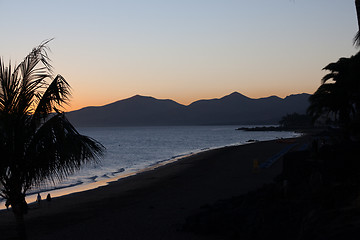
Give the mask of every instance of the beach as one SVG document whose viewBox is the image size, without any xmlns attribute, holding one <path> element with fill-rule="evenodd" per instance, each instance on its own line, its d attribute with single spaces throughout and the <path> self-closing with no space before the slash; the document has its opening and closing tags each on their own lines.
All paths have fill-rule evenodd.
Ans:
<svg viewBox="0 0 360 240">
<path fill-rule="evenodd" d="M 282 170 L 282 159 L 280 158 L 268 168 L 254 170 L 254 159 L 261 164 L 295 142 L 273 140 L 211 150 L 192 155 L 172 163 L 113 182 L 106 186 L 53 199 L 51 202 L 42 201 L 41 206 L 31 205 L 25 219 L 29 239 L 155 239 L 217 239 L 217 237 L 202 236 L 189 232 L 184 231 L 182 227 L 187 217 L 204 207 L 222 199 L 226 199 L 255 190 L 267 183 L 271 183 Z M 0 211 L 0 239 L 13 239 L 16 235 L 13 215 L 11 211 Z M 298 142 L 305 141 L 302 137 L 293 140 Z"/>
</svg>

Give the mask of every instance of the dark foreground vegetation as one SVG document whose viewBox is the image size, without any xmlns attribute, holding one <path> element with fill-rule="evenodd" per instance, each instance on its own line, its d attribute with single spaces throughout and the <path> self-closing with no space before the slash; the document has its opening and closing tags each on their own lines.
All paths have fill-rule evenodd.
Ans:
<svg viewBox="0 0 360 240">
<path fill-rule="evenodd" d="M 240 196 L 218 202 L 214 205 L 204 207 L 196 214 L 188 218 L 184 227 L 186 231 L 191 231 L 203 235 L 218 235 L 225 239 L 358 239 L 360 232 L 359 226 L 360 222 L 359 194 L 360 186 L 360 162 L 357 158 L 360 154 L 360 145 L 358 141 L 340 141 L 336 133 L 326 133 L 311 137 L 312 144 L 306 150 L 290 152 L 283 157 L 283 173 L 278 176 L 272 184 L 266 185 L 256 191 Z"/>
<path fill-rule="evenodd" d="M 101 155 L 104 149 L 100 143 L 88 137 L 81 135 L 67 119 L 61 109 L 68 103 L 70 95 L 70 86 L 61 75 L 54 76 L 47 53 L 47 41 L 32 50 L 21 63 L 15 66 L 5 64 L 0 57 L 0 191 L 0 195 L 6 202 L 7 207 L 11 206 L 17 224 L 19 239 L 27 239 L 24 216 L 28 211 L 28 206 L 25 197 L 30 189 L 41 186 L 41 184 L 48 183 L 52 184 L 65 178 L 70 174 L 80 169 L 81 165 L 91 161 L 96 162 Z"/>
</svg>

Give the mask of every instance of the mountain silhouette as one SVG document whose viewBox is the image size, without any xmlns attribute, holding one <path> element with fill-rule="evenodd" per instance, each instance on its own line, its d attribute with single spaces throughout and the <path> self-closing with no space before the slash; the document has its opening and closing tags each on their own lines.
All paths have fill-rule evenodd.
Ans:
<svg viewBox="0 0 360 240">
<path fill-rule="evenodd" d="M 143 96 L 138 95 L 103 106 L 95 107 L 87 107 L 67 113 L 68 118 L 75 126 L 148 126 L 171 125 L 211 125 L 276 124 L 284 115 L 296 112 L 300 114 L 304 114 L 309 104 L 308 99 L 310 95 L 305 93 L 301 94 L 290 95 L 283 99 L 276 96 L 272 96 L 264 98 L 253 99 L 236 92 L 221 98 L 196 101 L 187 106 L 178 103 L 168 99 L 164 100 L 151 97 Z"/>
</svg>

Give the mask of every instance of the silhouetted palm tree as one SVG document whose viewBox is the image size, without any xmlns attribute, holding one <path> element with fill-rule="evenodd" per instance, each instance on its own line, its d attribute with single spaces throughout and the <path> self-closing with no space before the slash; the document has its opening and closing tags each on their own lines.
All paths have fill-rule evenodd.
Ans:
<svg viewBox="0 0 360 240">
<path fill-rule="evenodd" d="M 331 72 L 323 77 L 322 84 L 314 94 L 310 98 L 310 106 L 308 110 L 308 113 L 313 116 L 314 120 L 325 114 L 332 114 L 342 127 L 347 128 L 353 123 L 355 119 L 358 119 L 360 112 L 360 52 L 349 58 L 340 58 L 337 62 L 328 64 L 324 69 Z"/>
<path fill-rule="evenodd" d="M 79 134 L 58 108 L 67 103 L 70 92 L 70 86 L 61 75 L 53 76 L 46 50 L 48 41 L 35 48 L 20 64 L 13 68 L 10 63 L 7 67 L 0 58 L 0 192 L 1 196 L 10 203 L 17 222 L 20 238 L 26 239 L 23 215 L 27 212 L 27 205 L 25 201 L 25 195 L 31 187 L 38 186 L 45 181 L 55 182 L 61 180 L 70 174 L 79 169 L 82 164 L 91 161 L 97 161 L 105 148 L 101 144 L 90 138 Z"/>
<path fill-rule="evenodd" d="M 356 46 L 360 46 L 360 0 L 355 0 L 356 11 L 357 13 L 358 27 L 359 29 L 354 39 L 354 42 Z"/>
</svg>

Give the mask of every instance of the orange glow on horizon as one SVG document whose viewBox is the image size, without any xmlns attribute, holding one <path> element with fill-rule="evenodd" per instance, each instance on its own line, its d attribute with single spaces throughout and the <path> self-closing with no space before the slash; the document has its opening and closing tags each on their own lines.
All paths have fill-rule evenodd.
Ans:
<svg viewBox="0 0 360 240">
<path fill-rule="evenodd" d="M 116 98 L 112 96 L 108 97 L 104 96 L 100 96 L 96 98 L 92 97 L 87 97 L 79 98 L 73 97 L 69 103 L 69 106 L 65 106 L 65 111 L 71 111 L 78 110 L 85 107 L 94 106 L 103 106 L 114 102 L 132 97 L 136 95 L 146 96 L 153 97 L 157 99 L 169 99 L 183 105 L 189 105 L 194 102 L 200 100 L 221 98 L 234 92 L 238 92 L 250 98 L 254 98 L 254 99 L 267 97 L 272 96 L 276 96 L 282 98 L 293 94 L 297 94 L 306 93 L 311 94 L 317 89 L 304 89 L 304 91 L 294 92 L 279 91 L 278 93 L 272 93 L 271 90 L 266 90 L 254 92 L 248 92 L 237 90 L 227 92 L 223 91 L 218 93 L 200 93 L 197 95 L 191 96 L 183 94 L 184 95 L 175 95 L 172 97 L 168 94 L 154 94 L 136 93 L 124 95 L 120 95 Z"/>
</svg>

